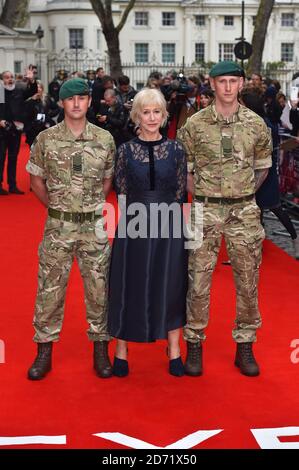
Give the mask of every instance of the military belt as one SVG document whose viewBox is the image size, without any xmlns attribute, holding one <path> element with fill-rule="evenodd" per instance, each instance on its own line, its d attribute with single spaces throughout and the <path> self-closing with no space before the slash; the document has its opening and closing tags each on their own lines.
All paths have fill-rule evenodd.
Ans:
<svg viewBox="0 0 299 470">
<path fill-rule="evenodd" d="M 85 221 L 89 221 L 91 222 L 100 217 L 99 215 L 95 214 L 95 211 L 83 213 L 75 212 L 74 213 L 61 211 L 56 209 L 50 208 L 48 210 L 48 215 L 53 218 L 65 221 L 76 223 L 84 223 Z"/>
<path fill-rule="evenodd" d="M 250 195 L 238 198 L 214 197 L 205 196 L 197 195 L 195 196 L 195 200 L 207 203 L 229 204 L 240 203 L 245 201 L 249 201 L 253 199 L 254 199 L 255 196 L 256 195 L 252 194 Z"/>
</svg>

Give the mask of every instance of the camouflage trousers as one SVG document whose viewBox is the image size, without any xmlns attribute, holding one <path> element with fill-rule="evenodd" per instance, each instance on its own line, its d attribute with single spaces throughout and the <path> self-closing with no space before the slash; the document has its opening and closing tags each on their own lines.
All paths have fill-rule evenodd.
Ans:
<svg viewBox="0 0 299 470">
<path fill-rule="evenodd" d="M 228 253 L 232 267 L 237 296 L 235 325 L 232 335 L 235 342 L 254 342 L 256 338 L 256 331 L 261 325 L 261 318 L 258 306 L 258 287 L 259 267 L 261 262 L 262 244 L 265 235 L 260 220 L 260 210 L 254 201 L 230 204 L 212 203 L 204 203 L 203 210 L 203 242 L 201 246 L 189 253 L 189 267 L 188 271 L 189 281 L 187 299 L 187 323 L 184 329 L 184 337 L 186 341 L 195 342 L 206 339 L 204 331 L 208 324 L 209 316 L 211 282 L 221 243 L 222 236 L 224 236 Z"/>
<path fill-rule="evenodd" d="M 62 221 L 48 217 L 45 227 L 43 239 L 39 247 L 39 257 L 38 290 L 33 323 L 35 330 L 34 342 L 44 342 L 57 341 L 62 327 L 64 312 L 65 295 L 70 271 L 74 258 L 77 259 L 84 286 L 87 321 L 89 325 L 87 332 L 89 339 L 93 341 L 110 340 L 107 330 L 108 273 L 110 257 L 110 247 L 107 237 L 100 239 L 95 235 L 95 222 L 74 223 Z"/>
</svg>

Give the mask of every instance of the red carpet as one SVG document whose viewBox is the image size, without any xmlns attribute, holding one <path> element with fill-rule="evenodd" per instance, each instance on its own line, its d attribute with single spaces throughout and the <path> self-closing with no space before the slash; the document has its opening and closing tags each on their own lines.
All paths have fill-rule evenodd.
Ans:
<svg viewBox="0 0 299 470">
<path fill-rule="evenodd" d="M 245 448 L 274 447 L 276 436 L 286 436 L 276 439 L 277 445 L 299 447 L 299 352 L 293 349 L 299 347 L 298 294 L 299 263 L 269 242 L 265 242 L 260 287 L 260 304 L 263 317 L 263 327 L 259 333 L 255 351 L 261 366 L 261 375 L 256 378 L 248 378 L 241 375 L 233 364 L 235 346 L 231 338 L 231 331 L 234 315 L 234 291 L 231 268 L 218 264 L 214 277 L 212 297 L 211 320 L 204 349 L 204 375 L 198 378 L 184 377 L 180 379 L 170 376 L 167 370 L 168 362 L 163 341 L 148 345 L 129 344 L 130 376 L 124 379 L 112 378 L 103 381 L 95 376 L 92 369 L 92 346 L 87 339 L 82 284 L 76 264 L 71 274 L 65 310 L 65 323 L 60 342 L 54 346 L 54 369 L 45 380 L 36 383 L 26 380 L 26 372 L 35 355 L 35 346 L 31 339 L 33 335 L 32 321 L 37 281 L 37 250 L 42 234 L 45 211 L 29 189 L 29 179 L 24 170 L 28 152 L 24 146 L 19 164 L 19 187 L 27 191 L 25 196 L 9 196 L 0 198 L 1 300 L 0 337 L 5 347 L 5 363 L 0 363 L 1 394 L 0 407 L 0 448 L 116 448 L 156 446 L 165 447 L 184 439 L 173 448 Z M 94 436 L 102 433 L 119 433 L 144 442 L 119 440 L 119 435 L 110 435 L 116 442 L 109 440 L 108 435 Z M 49 444 L 28 444 L 31 436 L 48 436 Z M 15 446 L 11 438 L 21 436 L 25 438 Z M 61 436 L 58 444 L 51 444 L 52 436 Z M 209 439 L 198 431 L 211 431 Z M 110 350 L 112 358 L 114 347 L 112 343 Z M 278 431 L 274 428 L 288 428 Z"/>
</svg>

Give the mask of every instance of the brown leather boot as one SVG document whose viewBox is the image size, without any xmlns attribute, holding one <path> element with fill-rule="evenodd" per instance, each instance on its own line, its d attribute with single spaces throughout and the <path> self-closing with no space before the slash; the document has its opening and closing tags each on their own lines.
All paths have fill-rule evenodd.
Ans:
<svg viewBox="0 0 299 470">
<path fill-rule="evenodd" d="M 108 346 L 109 342 L 107 341 L 95 341 L 94 344 L 94 368 L 96 372 L 97 375 L 102 378 L 107 378 L 112 376 L 112 366 L 109 358 L 108 351 Z"/>
<path fill-rule="evenodd" d="M 237 347 L 235 361 L 235 365 L 240 368 L 241 373 L 247 376 L 255 376 L 259 375 L 259 367 L 257 363 L 253 354 L 252 347 L 253 342 L 247 342 L 245 343 L 237 343 Z"/>
<path fill-rule="evenodd" d="M 33 380 L 39 380 L 45 377 L 51 369 L 52 365 L 52 341 L 47 343 L 38 343 L 38 353 L 32 365 L 28 371 L 28 379 Z"/>
<path fill-rule="evenodd" d="M 202 362 L 202 347 L 201 342 L 193 343 L 187 341 L 187 355 L 186 360 L 184 366 L 185 370 L 185 374 L 191 376 L 198 376 L 202 375 L 202 371 L 203 367 Z"/>
</svg>

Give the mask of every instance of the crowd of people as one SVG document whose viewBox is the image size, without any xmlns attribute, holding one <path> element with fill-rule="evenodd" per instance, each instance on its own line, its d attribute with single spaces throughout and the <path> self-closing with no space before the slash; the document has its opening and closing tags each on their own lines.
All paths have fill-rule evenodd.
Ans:
<svg viewBox="0 0 299 470">
<path fill-rule="evenodd" d="M 7 180 L 9 191 L 19 195 L 24 193 L 17 187 L 15 174 L 19 149 L 19 138 L 24 131 L 26 137 L 26 141 L 30 147 L 39 133 L 63 120 L 64 112 L 59 99 L 59 90 L 64 82 L 73 78 L 81 78 L 85 80 L 89 88 L 92 100 L 87 115 L 88 121 L 112 133 L 116 147 L 138 135 L 138 128 L 130 118 L 132 103 L 137 91 L 131 86 L 129 77 L 122 75 L 115 80 L 100 67 L 96 70 L 88 70 L 84 73 L 78 72 L 69 73 L 64 70 L 58 70 L 56 75 L 49 85 L 47 93 L 45 85 L 36 79 L 37 71 L 36 66 L 29 66 L 32 77 L 28 77 L 28 71 L 22 76 L 14 77 L 10 71 L 2 71 L 0 83 L 5 90 L 5 98 L 0 101 L 0 179 L 0 195 L 7 195 L 8 191 L 3 188 L 3 170 L 7 152 L 8 162 L 8 171 Z M 173 71 L 163 75 L 159 72 L 153 70 L 146 83 L 146 87 L 160 89 L 166 101 L 168 116 L 166 124 L 161 131 L 167 137 L 176 138 L 177 131 L 185 124 L 187 119 L 200 110 L 208 106 L 214 100 L 214 93 L 211 87 L 208 75 L 194 75 L 185 77 L 182 73 Z M 299 113 L 298 102 L 289 102 L 280 89 L 278 80 L 264 79 L 258 74 L 253 74 L 250 78 L 245 79 L 244 87 L 259 97 L 259 105 L 268 121 L 275 128 L 273 135 L 277 135 L 279 125 L 292 135 L 297 137 L 299 126 Z"/>
<path fill-rule="evenodd" d="M 28 372 L 29 380 L 43 379 L 52 368 L 52 343 L 58 341 L 62 326 L 65 295 L 71 264 L 76 256 L 84 283 L 89 338 L 94 344 L 94 369 L 99 377 L 128 376 L 128 341 L 150 342 L 160 339 L 168 339 L 169 374 L 176 376 L 203 374 L 203 343 L 208 322 L 211 284 L 222 236 L 224 237 L 234 275 L 237 297 L 235 326 L 232 333 L 236 346 L 235 364 L 245 376 L 257 376 L 261 371 L 252 351 L 257 329 L 262 325 L 258 303 L 258 281 L 264 235 L 262 211 L 269 208 L 288 230 L 294 242 L 295 255 L 299 257 L 299 246 L 296 230 L 280 202 L 277 169 L 280 125 L 288 128 L 296 137 L 299 125 L 298 100 L 288 103 L 276 80 L 266 81 L 257 73 L 246 79 L 242 68 L 237 63 L 228 61 L 214 65 L 208 76 L 189 76 L 152 72 L 143 91 L 133 90 L 128 76 L 121 76 L 116 82 L 100 68 L 84 77 L 74 72 L 70 78 L 63 70 L 59 72 L 45 93 L 43 84 L 36 80 L 33 67 L 28 67 L 23 84 L 16 87 L 14 76 L 8 71 L 1 73 L 5 97 L 0 106 L 1 179 L 0 195 L 9 194 L 2 186 L 5 157 L 8 152 L 8 181 L 10 193 L 24 194 L 16 185 L 16 166 L 22 130 L 31 149 L 27 169 L 31 178 L 31 188 L 48 211 L 43 240 L 39 250 L 38 290 L 33 324 L 39 353 Z M 96 228 L 103 218 L 102 205 L 113 184 L 117 195 L 127 199 L 120 223 L 126 234 L 117 229 L 111 253 L 108 237 Z M 197 203 L 203 205 L 202 244 L 192 249 L 186 249 L 182 208 L 189 192 L 192 196 L 191 220 Z M 168 211 L 167 216 L 152 220 L 152 206 L 163 203 L 168 208 L 177 206 L 177 212 Z M 137 225 L 147 229 L 137 236 L 132 209 L 137 203 L 143 207 Z M 188 355 L 184 365 L 180 354 L 180 331 L 183 326 Z M 111 337 L 117 338 L 113 367 L 109 360 L 108 345 Z M 286 106 L 290 108 L 289 121 L 280 119 Z M 163 234 L 167 222 L 167 238 Z"/>
</svg>

